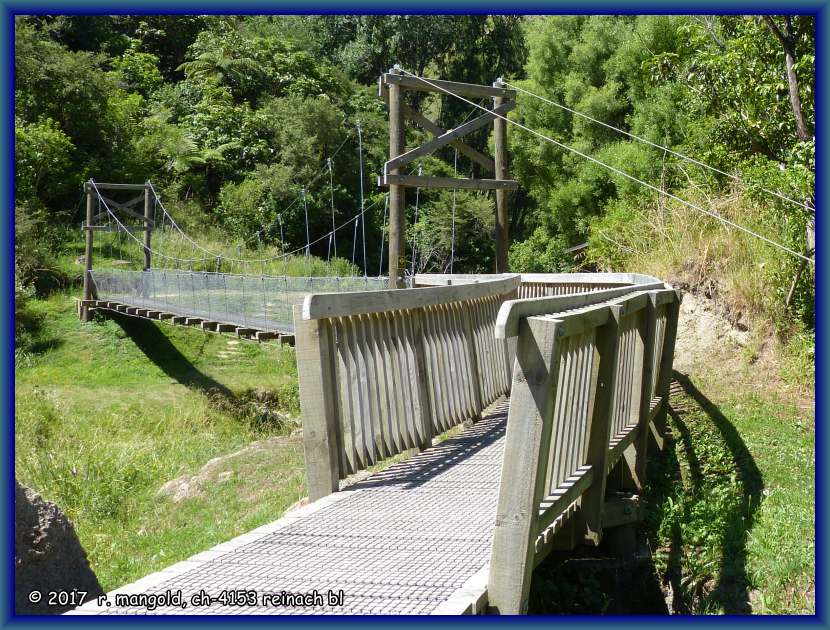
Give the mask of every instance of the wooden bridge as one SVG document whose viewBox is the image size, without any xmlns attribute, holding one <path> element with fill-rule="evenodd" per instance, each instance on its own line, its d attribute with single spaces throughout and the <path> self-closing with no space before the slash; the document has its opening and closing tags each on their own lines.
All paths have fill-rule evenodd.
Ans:
<svg viewBox="0 0 830 630">
<path fill-rule="evenodd" d="M 229 614 L 384 613 L 403 614 L 524 613 L 533 569 L 551 550 L 598 544 L 606 530 L 637 521 L 648 448 L 661 448 L 679 305 L 679 293 L 656 279 L 634 274 L 490 275 L 486 276 L 415 276 L 416 288 L 307 295 L 293 310 L 310 503 L 278 520 L 108 594 L 107 602 L 91 602 L 68 614 Z M 138 593 L 160 596 L 182 592 L 182 603 L 158 600 L 151 611 Z M 221 599 L 206 602 L 202 594 Z"/>
</svg>

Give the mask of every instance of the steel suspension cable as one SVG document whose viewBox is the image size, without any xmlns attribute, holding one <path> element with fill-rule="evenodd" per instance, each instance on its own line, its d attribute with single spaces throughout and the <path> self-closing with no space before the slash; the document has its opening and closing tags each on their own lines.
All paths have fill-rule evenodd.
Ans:
<svg viewBox="0 0 830 630">
<path fill-rule="evenodd" d="M 381 234 L 381 242 L 380 255 L 379 270 L 378 277 L 382 276 L 383 257 L 384 249 L 384 232 L 386 227 L 388 207 L 389 195 L 387 192 L 384 197 L 384 209 L 382 225 Z"/>
<path fill-rule="evenodd" d="M 416 233 L 413 229 L 412 246 L 412 262 L 411 275 L 415 276 L 417 250 L 416 245 Z M 415 209 L 414 216 L 414 228 L 417 224 L 419 219 L 419 201 L 420 187 L 416 187 Z M 418 173 L 419 178 L 422 174 L 422 168 L 419 164 Z"/>
<path fill-rule="evenodd" d="M 457 189 L 453 188 L 452 205 L 452 226 L 451 245 L 450 268 L 450 274 L 452 274 L 453 270 L 455 250 L 456 220 L 456 195 Z M 454 177 L 457 177 L 457 170 L 458 150 L 455 148 L 454 157 Z"/>
<path fill-rule="evenodd" d="M 362 215 L 365 203 L 364 194 L 363 152 L 362 149 L 362 126 L 359 120 L 357 122 L 357 127 L 359 146 L 359 165 L 360 187 L 361 226 L 362 234 L 363 256 L 364 277 L 367 277 L 368 271 L 367 267 L 366 252 L 365 219 Z"/>
<path fill-rule="evenodd" d="M 334 256 L 336 259 L 337 255 L 335 227 L 335 208 L 334 201 L 333 178 L 332 158 L 328 158 L 328 163 L 330 186 L 330 194 L 332 234 L 329 245 L 329 259 L 331 253 L 332 245 L 333 243 Z"/>
</svg>

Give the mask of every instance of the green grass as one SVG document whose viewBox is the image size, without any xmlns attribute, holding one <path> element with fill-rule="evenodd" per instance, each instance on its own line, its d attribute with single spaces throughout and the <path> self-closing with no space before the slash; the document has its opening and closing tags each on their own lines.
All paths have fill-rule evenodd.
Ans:
<svg viewBox="0 0 830 630">
<path fill-rule="evenodd" d="M 60 505 L 72 519 L 104 589 L 114 588 L 275 518 L 305 493 L 301 441 L 287 436 L 295 425 L 287 419 L 298 412 L 296 373 L 292 349 L 275 344 L 259 344 L 184 328 L 126 318 L 79 323 L 71 296 L 59 294 L 44 300 L 29 300 L 26 311 L 31 327 L 17 351 L 15 464 L 17 478 Z M 208 482 L 203 494 L 174 504 L 169 497 L 156 495 L 161 484 L 183 475 L 194 475 L 209 459 L 239 450 L 252 441 L 282 435 L 285 439 L 270 442 L 267 451 L 255 452 L 226 463 L 231 475 L 227 483 Z"/>
<path fill-rule="evenodd" d="M 641 541 L 652 552 L 645 564 L 623 567 L 574 562 L 552 557 L 536 569 L 531 591 L 531 612 L 554 614 L 568 613 L 711 614 L 811 614 L 815 613 L 814 480 L 814 434 L 811 420 L 798 405 L 769 391 L 765 396 L 726 389 L 713 375 L 692 378 L 678 374 L 680 388 L 672 393 L 671 436 L 663 453 L 649 459 L 646 492 L 647 518 L 640 531 Z M 602 548 L 590 555 L 603 557 L 610 551 Z"/>
<path fill-rule="evenodd" d="M 763 613 L 786 614 L 814 612 L 814 435 L 812 423 L 792 401 L 783 400 L 770 391 L 763 397 L 753 393 L 730 392 L 701 376 L 698 383 L 680 374 L 683 393 L 673 398 L 670 425 L 674 436 L 665 454 L 650 464 L 650 538 L 658 571 L 672 587 L 677 611 L 696 613 Z"/>
</svg>

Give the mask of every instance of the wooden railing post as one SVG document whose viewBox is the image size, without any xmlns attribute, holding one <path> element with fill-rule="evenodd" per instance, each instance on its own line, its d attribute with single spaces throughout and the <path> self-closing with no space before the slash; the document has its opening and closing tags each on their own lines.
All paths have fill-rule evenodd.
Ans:
<svg viewBox="0 0 830 630">
<path fill-rule="evenodd" d="M 650 292 L 645 306 L 640 312 L 638 326 L 638 333 L 642 346 L 642 364 L 635 364 L 635 369 L 639 368 L 640 372 L 635 372 L 634 387 L 632 395 L 636 401 L 639 397 L 637 429 L 637 437 L 624 452 L 624 457 L 631 475 L 631 490 L 641 491 L 644 487 L 648 445 L 649 423 L 653 373 L 653 356 L 655 342 L 656 320 L 656 293 Z"/>
<path fill-rule="evenodd" d="M 83 301 L 92 300 L 94 295 L 93 284 L 91 273 L 93 261 L 93 242 L 94 232 L 92 228 L 94 211 L 93 187 L 91 181 L 85 182 L 86 202 L 85 245 L 85 267 L 83 281 Z M 82 321 L 89 321 L 89 315 L 88 308 L 84 302 L 81 306 L 81 317 Z"/>
<path fill-rule="evenodd" d="M 325 319 L 303 320 L 301 305 L 294 305 L 295 343 L 301 404 L 303 419 L 303 440 L 309 500 L 314 501 L 339 489 L 340 470 L 339 455 L 340 450 L 338 437 L 339 427 L 337 396 L 337 384 L 334 370 L 332 330 L 329 321 Z"/>
<path fill-rule="evenodd" d="M 516 361 L 508 419 L 498 505 L 491 556 L 488 590 L 490 608 L 501 614 L 517 614 L 526 612 L 531 576 L 534 564 L 535 542 L 539 508 L 546 478 L 547 455 L 542 453 L 549 446 L 558 369 L 554 362 L 560 322 L 529 318 L 521 321 Z"/>
<path fill-rule="evenodd" d="M 661 407 L 650 426 L 655 443 L 659 449 L 663 450 L 666 422 L 666 417 L 669 401 L 670 386 L 672 375 L 674 353 L 681 300 L 681 295 L 679 291 L 675 291 L 675 296 L 673 300 L 665 305 L 666 313 L 665 334 L 656 383 L 656 394 L 661 400 Z"/>
<path fill-rule="evenodd" d="M 584 534 L 584 539 L 597 546 L 601 541 L 602 531 L 602 514 L 604 506 L 607 476 L 606 471 L 609 452 L 608 446 L 611 432 L 611 417 L 614 397 L 619 341 L 619 325 L 622 307 L 618 305 L 611 305 L 608 321 L 596 331 L 596 349 L 599 361 L 594 363 L 594 373 L 591 380 L 595 388 L 593 395 L 593 408 L 589 411 L 588 439 L 586 462 L 595 471 L 592 484 L 582 496 L 580 510 L 577 514 L 576 532 Z"/>
</svg>

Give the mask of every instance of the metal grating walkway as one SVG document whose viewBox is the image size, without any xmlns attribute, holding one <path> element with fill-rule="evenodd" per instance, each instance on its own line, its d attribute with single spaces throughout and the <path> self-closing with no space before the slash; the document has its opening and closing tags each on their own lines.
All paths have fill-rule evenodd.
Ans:
<svg viewBox="0 0 830 630">
<path fill-rule="evenodd" d="M 454 437 L 347 488 L 288 514 L 283 518 L 108 594 L 109 607 L 91 602 L 67 614 L 401 614 L 460 613 L 476 610 L 486 592 L 487 570 L 495 520 L 508 402 L 503 400 L 493 406 L 481 421 Z M 343 590 L 343 606 L 280 606 L 275 600 L 265 603 L 265 593 L 309 593 L 316 589 L 322 596 Z M 181 591 L 186 607 L 164 606 L 149 611 L 144 605 L 116 606 L 115 595 L 122 593 L 161 593 Z M 191 596 L 201 589 L 214 598 L 224 590 L 255 590 L 256 604 L 236 606 L 219 603 L 203 606 L 191 606 Z"/>
</svg>

